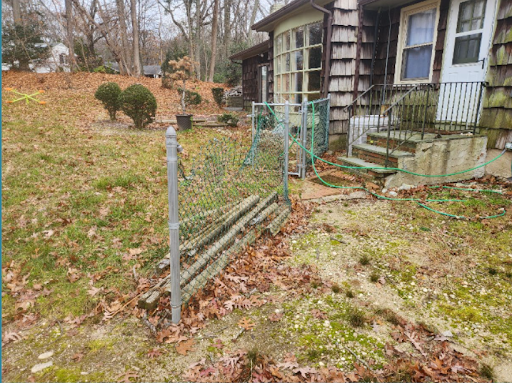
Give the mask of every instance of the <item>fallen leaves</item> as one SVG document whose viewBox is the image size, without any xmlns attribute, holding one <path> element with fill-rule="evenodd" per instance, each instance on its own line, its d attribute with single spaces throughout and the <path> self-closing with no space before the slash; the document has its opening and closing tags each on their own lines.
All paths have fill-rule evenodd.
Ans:
<svg viewBox="0 0 512 383">
<path fill-rule="evenodd" d="M 314 318 L 323 320 L 328 319 L 328 317 L 326 313 L 321 311 L 317 309 L 312 309 L 311 313 Z"/>
<path fill-rule="evenodd" d="M 160 349 L 156 348 L 149 350 L 147 354 L 146 354 L 148 358 L 153 359 L 160 357 L 163 353 L 164 352 Z"/>
<path fill-rule="evenodd" d="M 281 320 L 283 318 L 284 314 L 281 312 L 279 313 L 275 313 L 271 314 L 268 318 L 271 322 L 277 322 Z"/>
<path fill-rule="evenodd" d="M 80 362 L 85 355 L 85 354 L 78 352 L 79 353 L 75 353 L 71 358 L 74 362 Z"/>
<path fill-rule="evenodd" d="M 255 327 L 255 323 L 251 320 L 244 317 L 238 322 L 238 326 L 239 326 L 245 330 L 247 330 L 245 331 L 251 330 Z"/>
<path fill-rule="evenodd" d="M 10 343 L 14 343 L 19 341 L 23 339 L 23 337 L 18 333 L 11 331 L 10 332 L 6 332 L 3 334 L 2 335 L 2 346 L 4 346 Z"/>
<path fill-rule="evenodd" d="M 183 341 L 176 345 L 176 351 L 181 355 L 188 355 L 186 354 L 190 351 L 194 351 L 193 346 L 195 342 L 194 339 L 188 339 L 190 340 Z"/>
<path fill-rule="evenodd" d="M 137 380 L 139 376 L 137 372 L 133 371 L 126 371 L 126 372 L 120 375 L 116 378 L 116 381 L 119 383 L 130 383 Z"/>
<path fill-rule="evenodd" d="M 80 271 L 77 269 L 69 267 L 67 273 L 67 277 L 69 281 L 69 282 L 73 283 L 79 280 L 81 277 Z"/>
</svg>

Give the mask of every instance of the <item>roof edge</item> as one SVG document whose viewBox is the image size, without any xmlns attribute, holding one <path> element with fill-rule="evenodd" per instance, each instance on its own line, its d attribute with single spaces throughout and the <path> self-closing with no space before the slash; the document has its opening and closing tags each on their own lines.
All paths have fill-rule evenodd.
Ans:
<svg viewBox="0 0 512 383">
<path fill-rule="evenodd" d="M 269 38 L 261 43 L 255 45 L 242 51 L 235 53 L 228 58 L 232 61 L 237 60 L 242 60 L 251 57 L 256 56 L 257 54 L 265 52 L 268 48 L 269 42 Z"/>
<path fill-rule="evenodd" d="M 295 0 L 285 5 L 280 9 L 264 18 L 251 26 L 252 29 L 258 31 L 262 28 L 286 15 L 290 12 L 310 2 L 310 0 Z"/>
</svg>

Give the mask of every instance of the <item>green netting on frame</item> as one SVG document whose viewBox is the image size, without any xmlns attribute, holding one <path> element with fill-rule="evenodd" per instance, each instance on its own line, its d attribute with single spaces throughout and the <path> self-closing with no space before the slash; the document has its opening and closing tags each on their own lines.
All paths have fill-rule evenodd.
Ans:
<svg viewBox="0 0 512 383">
<path fill-rule="evenodd" d="M 306 174 L 302 170 L 311 165 L 311 159 L 310 155 L 296 144 L 296 140 L 304 147 L 311 151 L 317 156 L 323 155 L 328 149 L 328 139 L 330 116 L 330 98 L 326 98 L 298 104 L 289 104 L 289 132 L 296 139 L 290 141 L 289 157 L 290 165 L 290 174 L 302 176 Z M 282 104 L 266 104 L 255 104 L 253 116 L 254 126 L 259 126 L 264 130 L 282 134 L 285 122 L 285 106 Z M 314 137 L 312 136 L 314 126 Z"/>
<path fill-rule="evenodd" d="M 263 118 L 255 129 L 252 143 L 245 144 L 230 138 L 214 139 L 202 148 L 199 154 L 192 159 L 191 168 L 180 171 L 178 183 L 181 281 L 182 297 L 185 302 L 226 266 L 247 238 L 275 218 L 285 205 L 288 210 L 288 192 L 285 188 L 283 180 L 283 167 L 284 149 L 282 132 L 274 132 L 265 128 L 265 123 Z"/>
</svg>

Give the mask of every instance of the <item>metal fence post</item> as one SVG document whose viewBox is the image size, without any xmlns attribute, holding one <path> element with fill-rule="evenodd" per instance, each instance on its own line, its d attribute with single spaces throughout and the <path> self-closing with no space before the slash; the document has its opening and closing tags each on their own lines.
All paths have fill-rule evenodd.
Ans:
<svg viewBox="0 0 512 383">
<path fill-rule="evenodd" d="M 307 121 L 308 102 L 307 97 L 304 97 L 302 109 L 303 111 L 303 115 L 301 131 L 301 144 L 303 148 L 300 149 L 302 154 L 301 159 L 301 178 L 305 180 L 307 165 L 307 155 L 305 150 L 307 143 Z"/>
<path fill-rule="evenodd" d="M 289 103 L 287 100 L 285 103 L 285 113 L 284 130 L 283 134 L 284 138 L 284 171 L 283 178 L 285 198 L 286 201 L 289 202 L 288 195 L 288 177 L 289 155 L 289 121 L 290 123 L 289 114 Z"/>
<path fill-rule="evenodd" d="M 167 171 L 168 183 L 168 200 L 170 247 L 170 267 L 171 289 L 172 322 L 176 324 L 180 321 L 182 299 L 181 301 L 180 278 L 180 264 L 179 241 L 179 227 L 178 204 L 178 156 L 177 158 L 178 148 L 177 135 L 175 129 L 170 125 L 166 132 Z"/>
<path fill-rule="evenodd" d="M 252 122 L 251 139 L 251 143 L 255 142 L 254 141 L 255 129 L 255 103 L 253 100 L 252 105 L 252 112 L 251 116 Z"/>
</svg>

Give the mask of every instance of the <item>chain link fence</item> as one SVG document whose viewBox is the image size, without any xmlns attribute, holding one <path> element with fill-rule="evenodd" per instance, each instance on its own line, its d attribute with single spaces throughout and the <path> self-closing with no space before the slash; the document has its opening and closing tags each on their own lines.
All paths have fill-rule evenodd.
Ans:
<svg viewBox="0 0 512 383">
<path fill-rule="evenodd" d="M 251 143 L 247 144 L 230 138 L 214 139 L 202 148 L 199 153 L 184 166 L 178 164 L 178 154 L 182 149 L 178 143 L 175 130 L 169 126 L 166 135 L 169 213 L 170 253 L 157 266 L 157 271 L 164 272 L 170 268 L 170 275 L 141 296 L 138 306 L 151 310 L 156 308 L 163 292 L 171 293 L 172 321 L 177 324 L 181 317 L 181 308 L 199 291 L 231 262 L 245 246 L 254 242 L 258 236 L 265 232 L 275 235 L 280 230 L 290 213 L 290 202 L 288 196 L 288 176 L 290 164 L 297 169 L 306 169 L 306 153 L 296 142 L 320 155 L 327 149 L 327 135 L 329 123 L 329 98 L 311 103 L 293 104 L 253 104 L 253 126 Z M 290 161 L 290 152 L 294 158 Z"/>
<path fill-rule="evenodd" d="M 251 143 L 245 144 L 230 138 L 214 139 L 201 148 L 200 152 L 188 162 L 188 166 L 178 165 L 177 153 L 182 148 L 177 144 L 176 135 L 173 128 L 169 128 L 166 137 L 168 166 L 170 253 L 156 268 L 161 272 L 171 269 L 170 278 L 146 293 L 139 302 L 140 307 L 151 309 L 157 304 L 162 286 L 171 296 L 173 322 L 178 323 L 182 304 L 186 304 L 194 294 L 202 288 L 229 264 L 246 245 L 252 243 L 265 230 L 275 235 L 291 212 L 288 198 L 286 157 L 285 130 L 273 132 L 258 127 Z"/>
<path fill-rule="evenodd" d="M 311 158 L 303 148 L 313 151 L 314 155 L 321 156 L 328 148 L 328 141 L 330 114 L 330 95 L 329 97 L 309 102 L 306 100 L 299 104 L 288 103 L 289 111 L 289 118 L 286 120 L 286 104 L 253 103 L 252 115 L 253 139 L 255 135 L 256 128 L 266 131 L 282 134 L 286 121 L 288 124 L 290 133 L 293 137 L 290 142 L 289 153 L 289 157 L 290 175 L 296 175 L 302 178 L 305 177 L 307 167 L 311 165 Z"/>
</svg>

